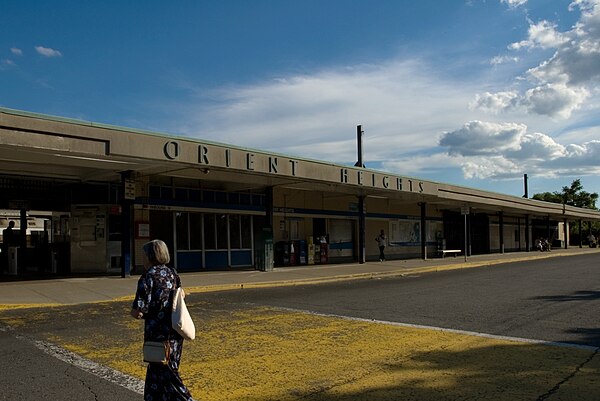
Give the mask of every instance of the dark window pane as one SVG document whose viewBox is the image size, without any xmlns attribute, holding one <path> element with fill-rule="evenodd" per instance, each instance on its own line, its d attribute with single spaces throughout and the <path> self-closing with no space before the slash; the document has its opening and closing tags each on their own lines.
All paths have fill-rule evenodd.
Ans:
<svg viewBox="0 0 600 401">
<path fill-rule="evenodd" d="M 188 200 L 188 190 L 184 188 L 176 188 L 175 191 L 175 199 L 177 200 L 184 201 Z"/>
<path fill-rule="evenodd" d="M 199 213 L 190 213 L 190 217 L 189 221 L 190 227 L 190 249 L 195 250 L 202 250 L 202 215 Z"/>
<path fill-rule="evenodd" d="M 237 249 L 241 248 L 240 239 L 240 215 L 229 215 L 230 237 L 230 243 L 231 249 Z"/>
<path fill-rule="evenodd" d="M 227 193 L 223 192 L 216 192 L 216 198 L 215 196 L 216 203 L 225 204 L 227 203 Z"/>
<path fill-rule="evenodd" d="M 251 200 L 251 198 L 250 194 L 240 194 L 240 204 L 245 205 L 246 205 L 250 204 Z"/>
<path fill-rule="evenodd" d="M 176 215 L 176 242 L 178 250 L 189 250 L 188 224 L 188 213 L 184 212 L 177 212 Z"/>
<path fill-rule="evenodd" d="M 204 214 L 204 223 L 205 245 L 205 249 L 216 249 L 216 245 L 215 238 L 216 240 L 215 231 L 215 220 L 216 214 Z"/>
<path fill-rule="evenodd" d="M 158 186 L 150 186 L 149 191 L 149 197 L 153 199 L 158 199 L 160 198 L 161 188 Z"/>
<path fill-rule="evenodd" d="M 245 248 L 247 249 L 251 248 L 251 233 L 252 227 L 251 220 L 251 216 L 243 215 L 241 217 L 241 224 L 242 244 L 241 248 Z"/>
<path fill-rule="evenodd" d="M 223 214 L 219 214 L 217 217 L 217 249 L 228 249 L 227 239 L 228 241 L 227 230 L 227 215 Z"/>
</svg>

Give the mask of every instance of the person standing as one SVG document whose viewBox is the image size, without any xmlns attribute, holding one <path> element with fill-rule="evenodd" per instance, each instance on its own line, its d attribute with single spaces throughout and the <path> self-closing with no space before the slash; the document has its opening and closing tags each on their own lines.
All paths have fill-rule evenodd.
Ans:
<svg viewBox="0 0 600 401">
<path fill-rule="evenodd" d="M 172 300 L 172 292 L 182 284 L 176 270 L 165 265 L 170 262 L 168 246 L 162 240 L 153 240 L 143 245 L 143 259 L 144 271 L 138 281 L 136 294 L 132 305 L 131 316 L 136 319 L 144 319 L 144 341 L 168 342 L 169 352 L 167 364 L 157 363 L 149 363 L 147 369 L 144 390 L 144 401 L 158 400 L 195 401 L 182 380 L 178 371 L 182 354 L 183 338 L 179 333 L 172 328 L 171 320 Z"/>
<path fill-rule="evenodd" d="M 381 229 L 380 234 L 374 239 L 377 241 L 380 253 L 379 256 L 379 260 L 381 261 L 385 261 L 385 257 L 384 252 L 386 244 L 386 237 L 383 229 Z"/>
</svg>

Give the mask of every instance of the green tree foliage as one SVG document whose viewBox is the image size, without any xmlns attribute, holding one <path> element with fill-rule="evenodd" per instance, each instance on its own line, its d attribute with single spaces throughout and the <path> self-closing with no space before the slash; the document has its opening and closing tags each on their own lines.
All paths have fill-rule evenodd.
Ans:
<svg viewBox="0 0 600 401">
<path fill-rule="evenodd" d="M 584 191 L 580 179 L 575 179 L 570 186 L 564 186 L 561 192 L 546 192 L 533 195 L 533 199 L 549 202 L 564 204 L 577 207 L 598 210 L 595 203 L 598 199 L 598 194 Z M 582 234 L 583 239 L 587 244 L 587 234 L 593 233 L 597 238 L 600 232 L 600 222 L 588 222 L 587 229 Z M 577 225 L 570 225 L 570 234 L 571 242 L 575 244 L 579 242 L 579 229 Z"/>
<path fill-rule="evenodd" d="M 548 202 L 565 204 L 572 206 L 597 210 L 596 206 L 596 202 L 598 199 L 598 193 L 591 193 L 584 191 L 580 179 L 577 179 L 572 182 L 570 186 L 565 186 L 562 188 L 562 192 L 546 192 L 533 195 L 533 199 L 540 200 Z"/>
</svg>

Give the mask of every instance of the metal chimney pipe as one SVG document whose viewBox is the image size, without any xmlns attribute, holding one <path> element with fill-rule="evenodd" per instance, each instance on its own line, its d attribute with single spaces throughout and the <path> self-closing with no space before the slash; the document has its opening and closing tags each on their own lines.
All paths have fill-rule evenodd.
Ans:
<svg viewBox="0 0 600 401">
<path fill-rule="evenodd" d="M 361 125 L 357 125 L 357 144 L 358 156 L 358 160 L 355 166 L 364 168 L 362 149 L 362 136 L 364 132 L 362 131 L 362 127 Z"/>
</svg>

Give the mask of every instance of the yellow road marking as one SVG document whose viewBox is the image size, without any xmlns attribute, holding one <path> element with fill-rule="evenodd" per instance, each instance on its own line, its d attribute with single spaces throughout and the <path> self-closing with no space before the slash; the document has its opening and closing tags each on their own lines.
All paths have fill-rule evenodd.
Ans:
<svg viewBox="0 0 600 401">
<path fill-rule="evenodd" d="M 181 373 L 185 381 L 197 398 L 209 401 L 232 400 L 264 401 L 271 400 L 419 400 L 468 399 L 506 401 L 536 399 L 572 375 L 558 390 L 558 399 L 597 400 L 600 393 L 600 357 L 589 350 L 573 349 L 470 336 L 463 334 L 371 323 L 263 307 L 249 307 L 243 310 L 218 309 L 219 305 L 202 302 L 190 302 L 199 333 L 197 340 L 185 342 Z M 85 357 L 143 380 L 146 367 L 141 360 L 142 324 L 127 317 L 128 303 L 107 302 L 71 307 L 39 308 L 0 311 L 0 321 L 9 323 L 19 331 L 30 331 Z M 95 319 L 104 319 L 104 324 L 91 324 Z"/>
</svg>

